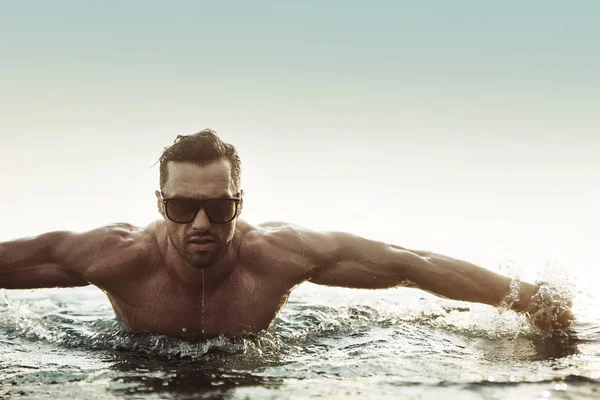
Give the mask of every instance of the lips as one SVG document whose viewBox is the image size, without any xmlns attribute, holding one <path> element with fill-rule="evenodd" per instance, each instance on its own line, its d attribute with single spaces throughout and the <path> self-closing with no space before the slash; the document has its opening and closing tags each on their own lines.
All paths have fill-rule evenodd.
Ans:
<svg viewBox="0 0 600 400">
<path fill-rule="evenodd" d="M 216 241 L 211 237 L 193 237 L 188 240 L 188 242 L 190 247 L 195 250 L 200 251 L 205 251 L 210 249 L 216 245 Z"/>
<path fill-rule="evenodd" d="M 212 237 L 205 236 L 207 237 L 193 237 L 188 240 L 190 243 L 201 244 L 211 243 L 215 241 Z"/>
</svg>

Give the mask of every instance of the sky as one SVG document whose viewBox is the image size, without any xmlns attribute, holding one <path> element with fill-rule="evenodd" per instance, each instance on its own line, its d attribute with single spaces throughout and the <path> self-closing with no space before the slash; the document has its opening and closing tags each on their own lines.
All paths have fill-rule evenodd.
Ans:
<svg viewBox="0 0 600 400">
<path fill-rule="evenodd" d="M 554 263 L 600 281 L 596 252 L 599 247 L 600 195 L 600 4 L 596 1 L 420 1 L 243 1 L 0 1 L 0 168 L 3 187 L 0 240 L 64 229 L 82 231 L 121 220 L 143 226 L 159 218 L 153 193 L 158 184 L 157 158 L 178 134 L 193 133 L 209 126 L 238 148 L 242 158 L 245 205 L 242 217 L 253 223 L 279 219 L 317 230 L 341 230 L 411 248 L 427 249 L 471 261 L 492 269 L 506 263 L 531 274 Z"/>
</svg>

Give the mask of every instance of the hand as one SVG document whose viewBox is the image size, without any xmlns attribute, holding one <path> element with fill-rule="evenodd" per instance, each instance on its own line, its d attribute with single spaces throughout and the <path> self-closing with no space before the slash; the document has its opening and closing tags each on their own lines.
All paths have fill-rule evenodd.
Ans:
<svg viewBox="0 0 600 400">
<path fill-rule="evenodd" d="M 562 292 L 544 283 L 540 284 L 536 293 L 531 299 L 528 307 L 526 311 L 532 322 L 539 328 L 543 330 L 551 330 L 562 329 L 570 326 L 575 317 L 571 310 L 572 303 L 570 295 L 562 290 Z"/>
</svg>

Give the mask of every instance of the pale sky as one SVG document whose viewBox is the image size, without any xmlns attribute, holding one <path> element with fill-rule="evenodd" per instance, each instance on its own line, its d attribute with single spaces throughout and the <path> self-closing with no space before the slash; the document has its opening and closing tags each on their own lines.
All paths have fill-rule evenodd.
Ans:
<svg viewBox="0 0 600 400">
<path fill-rule="evenodd" d="M 60 229 L 83 230 L 122 220 L 143 226 L 158 217 L 153 192 L 159 183 L 156 162 L 163 147 L 171 144 L 176 135 L 211 128 L 240 149 L 246 200 L 243 216 L 251 222 L 284 220 L 320 230 L 342 230 L 409 247 L 427 249 L 470 260 L 492 269 L 501 261 L 516 260 L 533 270 L 552 260 L 583 274 L 597 270 L 596 253 L 600 243 L 600 156 L 600 5 L 598 1 L 467 1 L 377 2 L 331 1 L 206 1 L 77 1 L 39 2 L 0 1 L 0 165 L 3 187 L 0 240 Z"/>
</svg>

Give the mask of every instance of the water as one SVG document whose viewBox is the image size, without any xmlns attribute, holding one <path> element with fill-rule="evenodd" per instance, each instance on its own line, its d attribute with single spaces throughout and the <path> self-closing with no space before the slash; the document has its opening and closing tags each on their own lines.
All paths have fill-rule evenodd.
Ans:
<svg viewBox="0 0 600 400">
<path fill-rule="evenodd" d="M 544 334 L 529 325 L 522 315 L 485 306 L 440 299 L 418 290 L 403 288 L 373 291 L 327 288 L 306 284 L 297 289 L 269 332 L 258 335 L 228 339 L 223 337 L 191 343 L 167 336 L 127 333 L 115 320 L 109 303 L 102 292 L 92 287 L 27 291 L 5 291 L 0 303 L 0 398 L 154 399 L 339 398 L 405 398 L 502 399 L 508 398 L 555 399 L 600 398 L 600 325 L 593 309 L 597 301 L 590 291 L 578 290 L 575 294 L 576 323 L 567 331 Z"/>
</svg>

